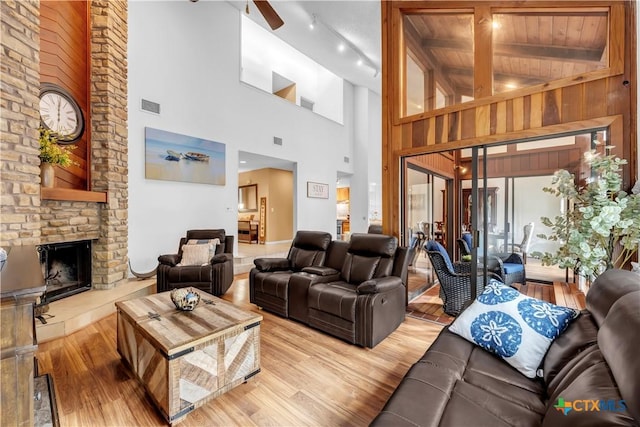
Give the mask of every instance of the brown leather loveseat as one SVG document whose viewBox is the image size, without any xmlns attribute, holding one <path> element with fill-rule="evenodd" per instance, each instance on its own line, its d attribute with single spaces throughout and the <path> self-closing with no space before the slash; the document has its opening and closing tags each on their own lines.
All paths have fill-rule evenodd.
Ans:
<svg viewBox="0 0 640 427">
<path fill-rule="evenodd" d="M 255 267 L 250 272 L 250 302 L 284 317 L 289 317 L 289 283 L 291 275 L 302 270 L 304 267 L 319 266 L 324 264 L 326 252 L 331 242 L 331 234 L 317 231 L 298 231 L 295 236 L 290 249 L 286 258 L 258 258 L 254 260 Z"/>
<path fill-rule="evenodd" d="M 371 425 L 376 426 L 493 426 L 568 426 L 572 427 L 595 426 L 638 426 L 640 421 L 640 359 L 637 348 L 640 326 L 640 276 L 629 271 L 611 270 L 599 276 L 587 294 L 586 308 L 550 346 L 540 367 L 543 371 L 543 378 L 529 379 L 501 359 L 474 345 L 445 328 L 423 356 L 410 369 Z"/>
<path fill-rule="evenodd" d="M 251 302 L 276 314 L 296 320 L 357 345 L 368 347 L 373 347 L 397 328 L 404 319 L 406 302 L 407 267 L 409 259 L 407 248 L 399 247 L 396 237 L 373 234 L 352 234 L 350 242 L 325 240 L 316 232 L 299 232 L 295 237 L 290 253 L 299 246 L 298 239 L 307 241 L 307 252 L 305 257 L 308 265 L 294 271 L 285 260 L 263 258 L 254 260 L 255 267 L 250 273 L 250 288 Z M 318 244 L 311 246 L 308 240 L 312 235 Z M 285 273 L 276 273 L 279 268 Z"/>
</svg>

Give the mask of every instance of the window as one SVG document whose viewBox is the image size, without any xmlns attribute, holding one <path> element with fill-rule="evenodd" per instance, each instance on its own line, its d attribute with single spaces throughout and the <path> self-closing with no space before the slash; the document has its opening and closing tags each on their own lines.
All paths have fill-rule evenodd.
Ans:
<svg viewBox="0 0 640 427">
<path fill-rule="evenodd" d="M 472 9 L 456 10 L 422 9 L 418 12 L 404 12 L 402 18 L 403 61 L 399 68 L 401 95 L 399 117 L 405 117 L 471 101 L 475 99 L 582 75 L 609 67 L 609 9 L 604 7 L 574 8 L 530 8 L 506 9 L 498 7 L 487 10 L 486 5 Z"/>
<path fill-rule="evenodd" d="M 492 24 L 493 32 L 493 71 L 494 93 L 499 93 L 573 76 L 608 67 L 607 43 L 608 37 L 608 15 L 606 10 L 585 12 L 578 10 L 556 12 L 524 11 L 494 14 Z"/>
<path fill-rule="evenodd" d="M 402 116 L 407 116 L 459 103 L 473 99 L 473 60 L 474 56 L 473 33 L 473 15 L 472 11 L 452 12 L 418 13 L 404 15 L 403 27 L 406 50 L 406 63 L 404 77 L 404 105 Z"/>
</svg>

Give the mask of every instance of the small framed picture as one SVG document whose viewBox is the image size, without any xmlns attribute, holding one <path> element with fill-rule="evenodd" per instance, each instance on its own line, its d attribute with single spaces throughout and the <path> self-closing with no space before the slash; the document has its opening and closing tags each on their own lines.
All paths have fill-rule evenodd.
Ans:
<svg viewBox="0 0 640 427">
<path fill-rule="evenodd" d="M 318 198 L 329 199 L 329 185 L 327 184 L 312 182 L 307 182 L 307 198 Z"/>
</svg>

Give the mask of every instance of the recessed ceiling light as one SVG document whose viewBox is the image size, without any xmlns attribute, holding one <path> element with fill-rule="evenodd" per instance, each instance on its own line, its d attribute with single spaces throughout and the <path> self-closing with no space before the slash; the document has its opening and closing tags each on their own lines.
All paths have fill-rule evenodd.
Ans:
<svg viewBox="0 0 640 427">
<path fill-rule="evenodd" d="M 361 59 L 360 58 L 357 62 L 357 65 L 360 66 L 363 64 L 363 60 Z"/>
<path fill-rule="evenodd" d="M 497 21 L 492 21 L 492 25 L 493 29 L 499 29 L 501 28 L 501 24 Z"/>
<path fill-rule="evenodd" d="M 241 159 L 240 164 L 246 164 L 247 162 L 243 160 L 242 161 Z"/>
<path fill-rule="evenodd" d="M 344 51 L 346 47 L 345 47 L 344 43 L 340 43 L 338 46 L 338 51 L 340 52 L 344 52 Z"/>
</svg>

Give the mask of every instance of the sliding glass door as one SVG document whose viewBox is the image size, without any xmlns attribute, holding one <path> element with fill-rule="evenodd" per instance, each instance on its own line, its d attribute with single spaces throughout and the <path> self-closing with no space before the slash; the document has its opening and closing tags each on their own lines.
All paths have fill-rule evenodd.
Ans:
<svg viewBox="0 0 640 427">
<path fill-rule="evenodd" d="M 426 224 L 425 240 L 437 242 L 444 248 L 453 264 L 471 262 L 470 276 L 473 284 L 497 276 L 515 286 L 526 286 L 527 282 L 551 283 L 570 279 L 573 272 L 542 264 L 539 253 L 556 252 L 561 243 L 543 238 L 552 231 L 545 226 L 542 218 L 553 218 L 565 214 L 570 207 L 562 200 L 545 191 L 552 183 L 554 173 L 560 169 L 565 169 L 575 176 L 576 181 L 585 183 L 590 177 L 591 172 L 584 158 L 585 153 L 592 151 L 599 153 L 615 153 L 616 148 L 609 145 L 607 130 L 595 129 L 576 134 L 547 137 L 534 140 L 506 142 L 498 144 L 423 154 L 403 158 L 403 197 L 401 217 L 404 243 L 409 244 L 416 230 Z M 471 253 L 466 253 L 465 245 L 460 240 L 467 242 Z"/>
</svg>

